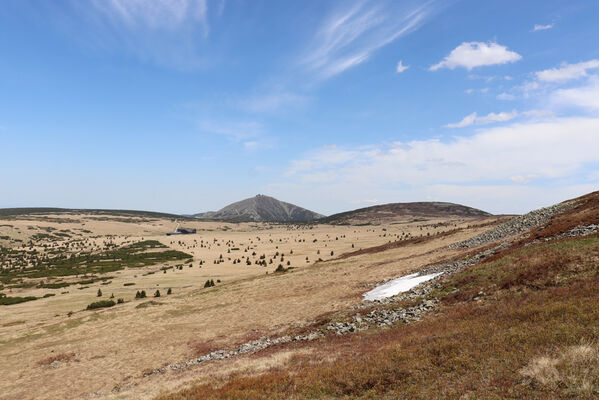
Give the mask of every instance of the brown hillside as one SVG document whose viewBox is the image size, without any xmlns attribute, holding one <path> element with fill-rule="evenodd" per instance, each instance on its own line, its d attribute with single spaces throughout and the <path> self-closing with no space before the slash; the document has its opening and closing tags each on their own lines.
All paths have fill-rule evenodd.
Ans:
<svg viewBox="0 0 599 400">
<path fill-rule="evenodd" d="M 443 202 L 414 202 L 410 203 L 393 203 L 368 207 L 346 212 L 335 214 L 319 220 L 320 223 L 341 224 L 378 223 L 393 221 L 397 219 L 424 218 L 471 217 L 487 217 L 492 215 L 484 211 L 458 204 Z"/>
</svg>

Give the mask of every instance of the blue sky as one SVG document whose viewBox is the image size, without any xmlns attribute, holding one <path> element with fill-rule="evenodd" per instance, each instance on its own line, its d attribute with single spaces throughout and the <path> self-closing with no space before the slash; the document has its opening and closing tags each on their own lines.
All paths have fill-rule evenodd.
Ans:
<svg viewBox="0 0 599 400">
<path fill-rule="evenodd" d="M 141 209 L 181 213 L 212 210 L 261 192 L 326 214 L 388 202 L 439 200 L 456 202 L 498 213 L 519 213 L 599 189 L 599 3 L 595 1 L 365 1 L 117 0 L 62 1 L 4 0 L 0 6 L 0 168 L 2 179 L 0 207 L 42 206 Z"/>
</svg>

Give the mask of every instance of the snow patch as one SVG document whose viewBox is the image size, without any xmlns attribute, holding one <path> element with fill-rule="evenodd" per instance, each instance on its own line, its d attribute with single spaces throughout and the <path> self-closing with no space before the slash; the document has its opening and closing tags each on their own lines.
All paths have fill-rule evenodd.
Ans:
<svg viewBox="0 0 599 400">
<path fill-rule="evenodd" d="M 428 281 L 442 274 L 443 272 L 442 272 L 419 276 L 418 273 L 411 274 L 398 278 L 394 279 L 371 290 L 363 295 L 364 299 L 370 301 L 379 300 L 399 294 L 408 291 L 421 283 Z"/>
</svg>

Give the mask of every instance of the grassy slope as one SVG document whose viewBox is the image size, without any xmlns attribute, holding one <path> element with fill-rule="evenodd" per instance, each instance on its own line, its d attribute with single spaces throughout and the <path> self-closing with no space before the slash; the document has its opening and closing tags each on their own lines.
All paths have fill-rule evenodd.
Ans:
<svg viewBox="0 0 599 400">
<path fill-rule="evenodd" d="M 571 239 L 513 249 L 452 277 L 435 295 L 443 300 L 436 315 L 429 315 L 423 322 L 340 337 L 331 337 L 314 344 L 313 351 L 309 356 L 295 358 L 284 367 L 259 376 L 232 376 L 228 380 L 210 385 L 198 385 L 176 393 L 160 397 L 161 400 L 223 398 L 470 398 L 597 398 L 599 394 L 599 350 L 595 344 L 599 331 L 599 234 L 591 237 Z"/>
</svg>

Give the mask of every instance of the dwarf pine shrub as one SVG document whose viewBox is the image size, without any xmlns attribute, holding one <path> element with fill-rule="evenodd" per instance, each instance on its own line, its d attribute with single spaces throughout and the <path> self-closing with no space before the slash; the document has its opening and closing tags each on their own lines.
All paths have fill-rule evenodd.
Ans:
<svg viewBox="0 0 599 400">
<path fill-rule="evenodd" d="M 91 303 L 87 306 L 87 310 L 91 310 L 93 309 L 111 307 L 115 305 L 116 303 L 112 300 L 103 300 Z"/>
</svg>

